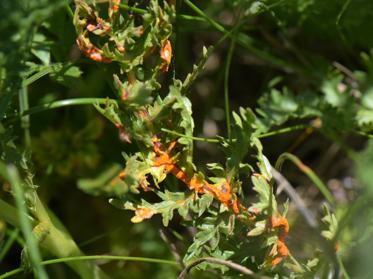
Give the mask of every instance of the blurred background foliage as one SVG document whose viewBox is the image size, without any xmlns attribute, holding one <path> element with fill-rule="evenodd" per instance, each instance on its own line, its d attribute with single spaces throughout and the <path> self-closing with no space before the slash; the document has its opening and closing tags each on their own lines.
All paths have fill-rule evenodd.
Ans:
<svg viewBox="0 0 373 279">
<path fill-rule="evenodd" d="M 286 88 L 296 96 L 301 92 L 312 92 L 306 101 L 308 105 L 316 98 L 329 98 L 331 104 L 341 104 L 340 96 L 323 95 L 320 84 L 341 84 L 336 76 L 341 75 L 364 96 L 362 103 L 366 110 L 361 121 L 363 135 L 355 133 L 347 128 L 351 120 L 347 110 L 331 119 L 336 131 L 341 126 L 340 134 L 320 132 L 316 129 L 289 133 L 263 139 L 265 153 L 272 163 L 285 150 L 294 153 L 316 172 L 328 186 L 339 203 L 344 205 L 337 216 L 343 216 L 341 225 L 348 228 L 342 232 L 341 251 L 345 265 L 352 278 L 370 278 L 373 224 L 371 204 L 373 200 L 373 146 L 367 139 L 373 123 L 372 66 L 369 50 L 373 47 L 373 2 L 369 0 L 264 0 L 260 1 L 240 0 L 211 0 L 193 2 L 207 15 L 228 30 L 234 26 L 241 14 L 247 15 L 247 19 L 236 32 L 243 43 L 235 43 L 229 78 L 229 95 L 232 110 L 237 110 L 239 106 L 256 108 L 259 99 L 267 113 L 280 113 L 278 123 L 298 124 L 299 120 L 286 118 L 282 122 L 281 113 L 292 106 L 291 97 L 281 99 L 274 107 L 266 107 L 269 96 L 276 99 L 277 94 L 263 96 L 264 92 Z M 72 24 L 71 3 L 64 1 L 39 0 L 19 1 L 2 0 L 0 4 L 0 120 L 14 142 L 22 150 L 27 150 L 31 160 L 35 183 L 41 198 L 62 221 L 85 254 L 107 254 L 154 257 L 168 259 L 173 258 L 168 245 L 160 236 L 158 219 L 135 225 L 131 224 L 129 214 L 107 204 L 107 198 L 88 195 L 77 188 L 77 180 L 84 178 L 93 177 L 114 163 L 123 164 L 121 151 L 131 151 L 134 147 L 121 141 L 115 128 L 89 106 L 71 106 L 41 111 L 30 116 L 30 123 L 14 118 L 15 113 L 53 101 L 79 97 L 116 97 L 111 85 L 111 66 L 94 63 L 81 56 L 75 42 L 75 32 Z M 225 134 L 224 91 L 224 70 L 230 43 L 227 39 L 210 56 L 205 69 L 189 93 L 193 106 L 193 113 L 196 124 L 195 135 L 207 137 Z M 209 21 L 177 18 L 174 27 L 174 56 L 170 77 L 184 78 L 192 69 L 192 62 L 200 58 L 202 46 L 214 44 L 222 35 Z M 142 263 L 101 262 L 103 269 L 116 278 L 175 278 L 177 271 L 174 267 Z M 298 169 L 289 164 L 282 170 L 306 201 L 308 206 L 318 212 L 322 199 Z M 296 256 L 305 257 L 312 249 L 312 235 L 300 220 L 294 220 L 289 243 Z M 204 170 L 206 163 L 224 161 L 222 149 L 214 145 L 197 141 L 195 163 Z M 19 266 L 22 240 L 19 232 L 16 241 L 0 261 L 0 273 Z M 75 278 L 73 273 L 63 265 L 53 265 L 47 268 L 54 278 Z M 0 222 L 0 256 L 6 240 L 16 231 L 13 227 Z M 197 15 L 182 1 L 177 1 L 178 14 Z M 28 106 L 19 108 L 18 93 L 25 89 L 28 96 Z M 0 196 L 7 201 L 12 200 L 4 183 Z M 195 278 L 216 278 L 216 274 L 196 273 Z M 177 222 L 171 226 L 176 232 L 170 237 L 179 239 Z M 22 134 L 29 129 L 29 139 Z M 353 83 L 360 83 L 358 89 Z M 1 140 L 6 141 L 3 132 Z"/>
</svg>

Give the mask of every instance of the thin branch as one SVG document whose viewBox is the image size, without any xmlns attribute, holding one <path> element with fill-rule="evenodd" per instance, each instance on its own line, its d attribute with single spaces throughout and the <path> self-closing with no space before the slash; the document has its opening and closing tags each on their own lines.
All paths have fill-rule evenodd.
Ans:
<svg viewBox="0 0 373 279">
<path fill-rule="evenodd" d="M 333 66 L 341 72 L 345 74 L 347 76 L 352 80 L 355 82 L 357 82 L 357 79 L 353 72 L 343 65 L 336 61 L 335 60 L 332 64 Z"/>
<path fill-rule="evenodd" d="M 305 202 L 303 200 L 298 194 L 293 187 L 283 175 L 278 171 L 275 168 L 271 168 L 271 173 L 278 185 L 278 188 L 284 189 L 284 190 L 294 203 L 303 217 L 310 227 L 314 228 L 318 228 L 318 224 L 314 215 L 306 206 Z"/>
<path fill-rule="evenodd" d="M 230 116 L 231 110 L 230 112 L 229 92 L 229 76 L 231 63 L 234 50 L 235 46 L 235 42 L 236 41 L 232 40 L 231 41 L 228 51 L 225 69 L 224 76 L 224 94 L 225 112 L 226 118 L 227 134 L 229 139 L 231 139 L 231 123 Z"/>
<path fill-rule="evenodd" d="M 170 238 L 165 228 L 161 228 L 159 231 L 160 235 L 162 239 L 169 247 L 172 254 L 177 262 L 184 268 L 185 266 L 179 251 L 178 250 L 176 245 Z"/>
<path fill-rule="evenodd" d="M 206 258 L 201 258 L 196 260 L 185 267 L 178 277 L 178 279 L 185 279 L 190 270 L 196 266 L 204 262 L 210 262 L 208 263 L 223 265 L 235 270 L 236 270 L 245 275 L 248 275 L 254 278 L 269 278 L 262 276 L 258 277 L 253 271 L 239 264 L 235 263 L 231 261 L 220 259 L 209 257 L 204 257 Z"/>
<path fill-rule="evenodd" d="M 301 171 L 312 181 L 328 202 L 332 205 L 334 205 L 335 201 L 333 196 L 327 187 L 312 169 L 305 165 L 299 158 L 294 155 L 290 153 L 284 152 L 286 153 L 281 154 L 278 159 L 275 166 L 276 169 L 280 170 L 285 160 L 289 160 L 296 165 L 299 169 Z"/>
<path fill-rule="evenodd" d="M 19 117 L 23 117 L 27 115 L 31 115 L 37 113 L 53 109 L 72 106 L 82 105 L 86 105 L 103 104 L 101 105 L 109 104 L 113 104 L 117 106 L 117 101 L 113 99 L 105 98 L 73 98 L 69 99 L 66 99 L 54 101 L 37 106 L 33 107 L 18 114 L 10 116 L 10 117 L 9 121 L 13 121 L 18 119 Z"/>
<path fill-rule="evenodd" d="M 170 130 L 165 128 L 161 128 L 162 131 L 167 133 L 175 135 L 181 137 L 197 141 L 200 141 L 214 143 L 219 143 L 222 141 L 218 139 L 208 138 L 206 138 L 190 136 Z"/>
<path fill-rule="evenodd" d="M 205 14 L 205 13 L 189 0 L 184 0 L 184 3 L 190 8 L 197 14 L 201 17 L 205 19 L 213 28 L 222 33 L 229 36 L 233 40 L 235 40 L 237 44 L 244 48 L 248 50 L 256 56 L 265 61 L 279 68 L 290 69 L 294 71 L 299 73 L 303 73 L 303 69 L 299 68 L 298 65 L 295 65 L 278 57 L 272 55 L 258 48 L 253 45 L 254 42 L 252 38 L 243 33 L 239 33 L 236 37 L 222 25 Z"/>
<path fill-rule="evenodd" d="M 295 126 L 291 126 L 287 127 L 272 131 L 258 135 L 258 138 L 264 138 L 273 136 L 278 135 L 295 131 L 300 130 L 306 129 L 309 128 L 309 125 L 293 125 Z"/>
</svg>

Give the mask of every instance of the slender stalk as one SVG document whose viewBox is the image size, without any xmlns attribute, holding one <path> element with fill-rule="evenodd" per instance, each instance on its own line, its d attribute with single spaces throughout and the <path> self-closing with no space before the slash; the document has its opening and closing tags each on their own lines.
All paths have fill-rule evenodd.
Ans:
<svg viewBox="0 0 373 279">
<path fill-rule="evenodd" d="M 289 160 L 296 165 L 299 169 L 300 170 L 309 177 L 309 178 L 315 185 L 323 195 L 328 202 L 333 205 L 334 203 L 334 199 L 327 187 L 316 174 L 317 173 L 314 173 L 312 169 L 305 165 L 299 158 L 292 154 L 288 153 L 284 153 L 279 156 L 279 157 L 276 163 L 275 168 L 279 170 L 280 170 L 285 160 Z"/>
<path fill-rule="evenodd" d="M 30 119 L 29 115 L 26 115 L 21 118 L 21 126 L 24 131 L 24 135 L 25 145 L 27 150 L 30 150 L 31 144 L 30 125 Z M 29 109 L 28 91 L 26 86 L 24 86 L 20 89 L 19 96 L 19 103 L 20 113 L 22 114 Z"/>
<path fill-rule="evenodd" d="M 336 255 L 338 263 L 344 279 L 349 279 L 351 278 L 348 273 L 344 265 L 340 254 L 336 253 L 338 254 Z"/>
<path fill-rule="evenodd" d="M 240 272 L 241 274 L 248 275 L 253 278 L 270 278 L 268 277 L 260 276 L 256 275 L 253 271 L 239 264 L 230 261 L 216 258 L 208 257 L 204 257 L 206 258 L 201 258 L 194 261 L 184 268 L 183 270 L 178 277 L 178 279 L 184 279 L 193 267 L 194 267 L 204 262 L 207 262 L 215 264 L 223 265 Z"/>
<path fill-rule="evenodd" d="M 0 218 L 4 220 L 8 223 L 15 227 L 20 227 L 20 223 L 17 209 L 11 205 L 1 199 L 0 200 Z M 35 220 L 28 215 L 26 215 L 32 223 Z M 5 177 L 1 171 L 0 174 L 4 177 Z"/>
<path fill-rule="evenodd" d="M 226 122 L 228 139 L 230 140 L 231 138 L 231 125 L 230 112 L 231 114 L 229 99 L 229 77 L 230 67 L 234 50 L 235 46 L 235 41 L 231 40 L 230 46 L 228 50 L 227 58 L 225 67 L 224 78 L 224 100 L 225 108 Z"/>
<path fill-rule="evenodd" d="M 70 262 L 77 261 L 83 261 L 106 260 L 129 261 L 153 263 L 164 264 L 178 266 L 178 262 L 154 258 L 138 257 L 116 256 L 106 255 L 93 255 L 89 256 L 85 256 L 69 257 L 47 260 L 40 263 L 44 266 L 53 264 Z M 24 270 L 22 267 L 15 269 L 0 275 L 0 279 L 2 279 L 10 277 L 23 272 Z"/>
<path fill-rule="evenodd" d="M 42 259 L 39 250 L 37 241 L 32 232 L 33 228 L 29 218 L 27 218 L 27 208 L 25 202 L 24 203 L 25 198 L 18 172 L 15 166 L 11 165 L 6 168 L 7 169 L 9 181 L 12 186 L 12 189 L 14 192 L 15 201 L 19 212 L 18 217 L 20 221 L 20 227 L 22 232 L 25 239 L 28 250 L 27 251 L 30 258 L 31 263 L 36 278 L 45 279 L 49 278 L 44 268 L 41 264 Z"/>
<path fill-rule="evenodd" d="M 67 99 L 55 101 L 37 106 L 31 108 L 16 116 L 13 116 L 13 118 L 18 117 L 22 117 L 26 115 L 30 115 L 44 111 L 52 109 L 71 106 L 82 105 L 87 105 L 102 104 L 102 105 L 110 103 L 117 105 L 117 104 L 116 100 L 107 98 L 75 98 L 71 99 Z"/>
<path fill-rule="evenodd" d="M 34 228 L 28 236 L 39 236 L 40 240 L 39 244 L 42 250 L 49 251 L 49 253 L 57 257 L 62 258 L 72 256 L 84 256 L 72 238 L 62 224 L 54 214 L 46 209 L 39 199 L 36 193 L 35 194 L 30 212 L 35 219 L 17 209 L 0 199 L 0 218 L 4 219 L 6 222 L 18 228 L 22 228 L 21 218 L 19 218 L 19 214 L 22 214 L 23 218 L 27 218 Z M 78 262 L 69 262 L 68 264 L 79 276 L 79 278 L 88 279 L 94 278 L 105 279 L 107 277 L 97 265 L 91 265 L 90 263 Z M 6 165 L 0 162 L 0 175 L 10 181 L 8 173 L 6 170 Z"/>
<path fill-rule="evenodd" d="M 129 5 L 125 4 L 124 5 L 123 3 L 119 5 L 119 7 L 125 10 L 131 11 L 132 12 L 140 14 L 145 14 L 147 11 L 144 9 L 133 7 Z"/>
<path fill-rule="evenodd" d="M 3 246 L 0 252 L 0 262 L 2 262 L 5 257 L 15 241 L 17 240 L 20 230 L 17 228 L 16 228 L 10 232 L 7 240 Z"/>
<path fill-rule="evenodd" d="M 35 209 L 33 213 L 40 223 L 34 230 L 37 231 L 45 232 L 45 238 L 40 242 L 40 246 L 46 251 L 48 251 L 55 256 L 60 258 L 71 257 L 79 257 L 84 255 L 64 226 L 54 214 L 46 208 L 44 206 L 37 195 L 34 201 L 34 207 Z M 67 263 L 79 276 L 79 278 L 86 279 L 95 278 L 104 279 L 108 278 L 107 276 L 99 267 L 88 262 L 77 262 L 73 261 Z"/>
<path fill-rule="evenodd" d="M 343 5 L 342 8 L 337 16 L 337 18 L 335 24 L 339 34 L 344 44 L 348 49 L 351 53 L 351 46 L 348 41 L 343 31 L 340 23 L 342 18 L 346 11 L 348 7 L 351 3 L 351 0 L 346 0 Z"/>
<path fill-rule="evenodd" d="M 361 131 L 354 131 L 354 133 L 359 135 L 364 136 L 370 139 L 373 139 L 373 135 L 371 134 L 366 133 Z"/>
<path fill-rule="evenodd" d="M 65 6 L 67 13 L 69 16 L 69 17 L 73 18 L 74 17 L 74 13 L 71 8 L 69 4 L 70 4 L 71 1 L 69 0 L 67 0 Z"/>
<path fill-rule="evenodd" d="M 231 39 L 236 41 L 241 47 L 245 48 L 261 59 L 274 65 L 281 68 L 291 69 L 302 74 L 303 70 L 297 66 L 292 64 L 277 57 L 271 55 L 266 52 L 256 48 L 253 45 L 253 39 L 245 34 L 241 33 L 237 34 L 237 36 L 234 36 L 220 24 L 212 19 L 208 16 L 200 9 L 189 0 L 184 0 L 184 3 L 190 7 L 194 12 L 206 20 L 213 27 L 218 31 L 229 36 Z"/>
<path fill-rule="evenodd" d="M 145 14 L 147 11 L 144 9 L 133 7 L 127 4 L 119 4 L 120 8 L 139 14 Z M 205 19 L 201 17 L 188 15 L 182 14 L 176 16 L 178 17 L 178 18 L 190 21 L 201 21 L 205 22 L 206 21 Z"/>
<path fill-rule="evenodd" d="M 164 128 L 161 128 L 162 131 L 171 134 L 181 137 L 197 141 L 200 141 L 212 143 L 220 143 L 224 140 L 220 139 L 207 138 L 190 136 L 181 133 Z M 291 132 L 298 130 L 304 129 L 308 127 L 307 125 L 296 125 L 298 126 L 293 126 L 273 131 L 266 133 L 261 134 L 256 137 L 260 138 L 265 138 Z M 232 142 L 236 141 L 236 139 L 231 139 Z"/>
<path fill-rule="evenodd" d="M 286 193 L 294 203 L 296 207 L 307 223 L 311 228 L 317 228 L 318 224 L 313 212 L 308 209 L 305 202 L 304 201 L 298 194 L 294 188 L 286 178 L 278 171 L 274 168 L 272 166 L 271 171 L 271 173 L 278 186 L 278 190 L 283 188 Z"/>
<path fill-rule="evenodd" d="M 200 59 L 197 64 L 197 65 L 194 66 L 193 71 L 192 73 L 188 74 L 183 83 L 183 87 L 182 88 L 181 93 L 186 93 L 187 91 L 197 78 L 198 76 L 202 71 L 209 57 L 214 50 L 231 35 L 244 24 L 244 22 L 240 22 L 242 23 L 238 24 L 233 28 L 222 36 L 213 46 L 209 46 L 208 49 L 204 48 L 202 57 Z"/>
<path fill-rule="evenodd" d="M 53 73 L 54 69 L 52 66 L 45 66 L 45 67 L 36 73 L 32 75 L 26 79 L 23 80 L 22 85 L 24 87 L 25 87 L 33 83 L 43 77 L 51 73 Z"/>
<path fill-rule="evenodd" d="M 173 131 L 168 129 L 162 128 L 161 129 L 161 130 L 167 133 L 175 135 L 181 137 L 193 140 L 206 142 L 213 143 L 218 143 L 222 141 L 218 139 L 213 139 L 198 137 L 190 136 Z"/>
<path fill-rule="evenodd" d="M 273 136 L 277 135 L 291 132 L 299 130 L 301 130 L 305 129 L 309 127 L 308 125 L 294 125 L 296 126 L 292 126 L 288 127 L 273 131 L 265 133 L 258 135 L 258 138 L 264 138 Z"/>
</svg>

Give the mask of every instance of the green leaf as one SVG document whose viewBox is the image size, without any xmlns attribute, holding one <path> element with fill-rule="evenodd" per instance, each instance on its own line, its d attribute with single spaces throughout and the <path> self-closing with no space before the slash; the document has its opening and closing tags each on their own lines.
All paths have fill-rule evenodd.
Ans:
<svg viewBox="0 0 373 279">
<path fill-rule="evenodd" d="M 250 108 L 245 109 L 241 107 L 239 110 L 240 114 L 233 112 L 234 123 L 232 131 L 232 137 L 236 141 L 228 141 L 224 143 L 226 148 L 226 152 L 228 156 L 227 161 L 228 180 L 229 180 L 237 175 L 240 168 L 241 163 L 244 158 L 249 151 L 252 144 L 252 136 L 256 128 L 256 119 L 254 114 Z"/>
<path fill-rule="evenodd" d="M 272 188 L 264 176 L 260 175 L 252 175 L 251 178 L 253 185 L 254 185 L 253 190 L 258 193 L 258 202 L 255 203 L 251 206 L 250 206 L 249 210 L 254 212 L 256 211 L 263 212 L 267 212 L 268 214 L 272 214 L 276 212 L 277 212 L 277 203 L 274 195 L 272 192 Z"/>
<path fill-rule="evenodd" d="M 345 106 L 347 101 L 349 98 L 348 92 L 346 91 L 340 92 L 342 91 L 338 88 L 342 83 L 342 79 L 344 78 L 340 75 L 336 75 L 335 77 L 329 78 L 325 80 L 324 81 L 321 87 L 321 89 L 325 96 L 326 103 L 330 104 L 333 107 L 341 107 Z"/>
</svg>

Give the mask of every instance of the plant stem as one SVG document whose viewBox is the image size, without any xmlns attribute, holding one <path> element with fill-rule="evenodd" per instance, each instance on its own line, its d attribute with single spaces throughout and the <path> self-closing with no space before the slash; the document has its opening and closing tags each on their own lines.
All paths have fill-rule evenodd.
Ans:
<svg viewBox="0 0 373 279">
<path fill-rule="evenodd" d="M 313 170 L 304 164 L 299 158 L 292 154 L 288 153 L 284 153 L 279 156 L 279 157 L 276 163 L 275 168 L 279 170 L 281 170 L 282 165 L 285 160 L 289 160 L 295 164 L 304 174 L 306 174 L 319 190 L 323 195 L 328 202 L 333 205 L 334 203 L 334 199 L 327 187 L 321 180 L 313 171 Z"/>
<path fill-rule="evenodd" d="M 229 77 L 230 67 L 234 50 L 235 45 L 235 41 L 231 40 L 230 46 L 228 50 L 227 58 L 225 67 L 224 80 L 224 100 L 225 108 L 226 122 L 228 139 L 231 140 L 231 125 L 230 112 L 231 114 L 229 99 Z"/>
<path fill-rule="evenodd" d="M 200 9 L 189 0 L 184 0 L 184 2 L 196 13 L 207 21 L 213 27 L 218 31 L 224 34 L 228 34 L 231 39 L 236 41 L 241 47 L 245 48 L 261 59 L 274 65 L 280 68 L 291 69 L 302 74 L 303 70 L 297 66 L 292 64 L 277 57 L 271 55 L 266 52 L 256 48 L 253 45 L 253 39 L 245 34 L 240 32 L 237 36 L 234 36 L 220 24 L 212 19 L 208 16 Z"/>
<path fill-rule="evenodd" d="M 117 105 L 117 104 L 116 100 L 107 98 L 74 98 L 70 99 L 67 99 L 55 101 L 37 106 L 31 108 L 16 116 L 14 116 L 11 118 L 22 117 L 26 115 L 30 115 L 44 111 L 52 109 L 71 106 L 80 105 L 87 105 L 102 104 L 106 104 L 111 103 Z"/>
<path fill-rule="evenodd" d="M 29 218 L 27 218 L 27 208 L 25 202 L 24 203 L 25 198 L 18 172 L 15 166 L 11 165 L 7 167 L 8 177 L 10 183 L 14 192 L 15 201 L 18 209 L 18 217 L 20 221 L 20 227 L 22 232 L 25 239 L 28 250 L 27 251 L 30 258 L 31 263 L 36 278 L 45 279 L 49 278 L 44 268 L 41 264 L 41 255 L 39 251 L 37 240 L 32 232 L 33 228 Z"/>
<path fill-rule="evenodd" d="M 74 17 L 74 13 L 71 8 L 69 4 L 69 2 L 72 2 L 69 0 L 67 0 L 65 5 L 67 13 L 69 16 L 69 17 L 73 18 Z"/>
<path fill-rule="evenodd" d="M 147 10 L 130 6 L 131 5 L 123 4 L 119 4 L 120 8 L 133 12 L 139 14 L 143 15 L 144 14 L 148 11 Z M 202 17 L 193 16 L 189 15 L 181 14 L 182 15 L 177 15 L 178 18 L 191 21 L 201 21 L 205 22 L 206 20 Z"/>
<path fill-rule="evenodd" d="M 318 224 L 313 212 L 308 209 L 305 202 L 304 201 L 298 194 L 294 188 L 286 178 L 278 171 L 275 168 L 271 167 L 271 173 L 278 186 L 278 189 L 283 189 L 290 198 L 294 203 L 296 207 L 307 223 L 310 227 L 316 229 L 318 226 Z"/>
<path fill-rule="evenodd" d="M 181 137 L 197 141 L 200 141 L 212 143 L 219 143 L 223 141 L 223 139 L 219 139 L 207 138 L 190 136 L 177 132 L 165 128 L 161 128 L 161 130 L 167 133 L 175 135 Z M 264 138 L 273 136 L 286 133 L 292 132 L 298 130 L 304 129 L 308 127 L 307 125 L 296 125 L 298 126 L 293 126 L 273 131 L 266 133 L 261 134 L 256 137 L 260 138 Z M 231 139 L 232 142 L 236 141 L 236 139 Z"/>
<path fill-rule="evenodd" d="M 268 277 L 260 276 L 256 275 L 253 271 L 249 269 L 244 266 L 238 264 L 231 261 L 216 258 L 208 257 L 204 257 L 206 258 L 201 258 L 194 261 L 184 268 L 183 270 L 178 277 L 178 279 L 184 279 L 193 267 L 194 267 L 204 262 L 207 262 L 215 264 L 223 265 L 235 270 L 239 271 L 241 274 L 248 275 L 254 278 L 270 278 Z"/>
<path fill-rule="evenodd" d="M 15 208 L 11 205 L 1 199 L 0 200 L 0 218 L 4 220 L 8 223 L 15 227 L 20 227 L 20 221 L 19 221 L 17 209 Z M 26 215 L 30 220 L 32 222 L 35 220 L 28 215 Z M 2 176 L 3 176 L 3 173 L 0 172 Z"/>
<path fill-rule="evenodd" d="M 89 256 L 85 256 L 69 257 L 47 260 L 40 263 L 44 266 L 53 264 L 70 262 L 77 261 L 83 261 L 104 260 L 109 260 L 128 261 L 132 261 L 143 262 L 163 264 L 172 265 L 178 266 L 178 262 L 153 258 L 137 257 L 119 256 L 103 255 L 93 255 Z M 18 268 L 0 275 L 0 279 L 7 278 L 20 273 L 25 270 L 22 268 Z"/>
<path fill-rule="evenodd" d="M 24 131 L 24 135 L 25 145 L 27 150 L 30 150 L 31 146 L 30 125 L 30 119 L 29 115 L 26 115 L 21 118 L 21 126 Z M 29 109 L 28 91 L 26 86 L 24 86 L 20 89 L 19 94 L 19 106 L 21 115 L 26 111 Z"/>
<path fill-rule="evenodd" d="M 273 131 L 265 133 L 258 135 L 258 138 L 263 138 L 270 137 L 276 135 L 287 133 L 298 130 L 302 130 L 307 128 L 310 126 L 308 125 L 294 125 L 296 126 L 292 126 L 288 127 Z"/>
<path fill-rule="evenodd" d="M 30 207 L 30 213 L 32 213 L 35 218 L 31 218 L 24 210 L 18 210 L 12 206 L 0 199 L 0 218 L 14 226 L 22 229 L 26 218 L 33 227 L 29 233 L 27 233 L 26 243 L 29 248 L 28 238 L 37 236 L 36 237 L 40 240 L 39 244 L 42 249 L 57 257 L 62 258 L 70 256 L 84 256 L 79 248 L 62 224 L 54 214 L 45 208 L 35 192 L 34 191 L 32 199 L 33 203 Z M 89 263 L 69 262 L 68 264 L 79 276 L 79 278 L 87 279 L 96 278 L 105 279 L 107 277 L 97 265 L 92 265 Z M 11 181 L 6 165 L 0 162 L 0 175 L 13 184 L 14 181 Z M 18 200 L 18 203 L 21 202 L 25 208 L 24 199 Z M 40 279 L 44 277 L 36 277 Z"/>
<path fill-rule="evenodd" d="M 213 139 L 198 137 L 190 136 L 173 131 L 168 129 L 162 128 L 161 129 L 162 131 L 167 133 L 175 135 L 181 137 L 193 140 L 207 142 L 214 143 L 218 143 L 222 141 L 218 139 Z"/>
<path fill-rule="evenodd" d="M 18 237 L 20 230 L 17 228 L 15 228 L 15 229 L 11 231 L 8 238 L 6 242 L 3 246 L 0 253 L 0 262 L 2 262 L 5 257 L 12 246 L 14 242 L 15 242 Z"/>
<path fill-rule="evenodd" d="M 343 278 L 346 279 L 350 279 L 350 277 L 347 272 L 347 270 L 346 270 L 342 260 L 341 255 L 337 253 L 337 255 L 336 255 L 339 266 L 343 275 Z"/>
</svg>

